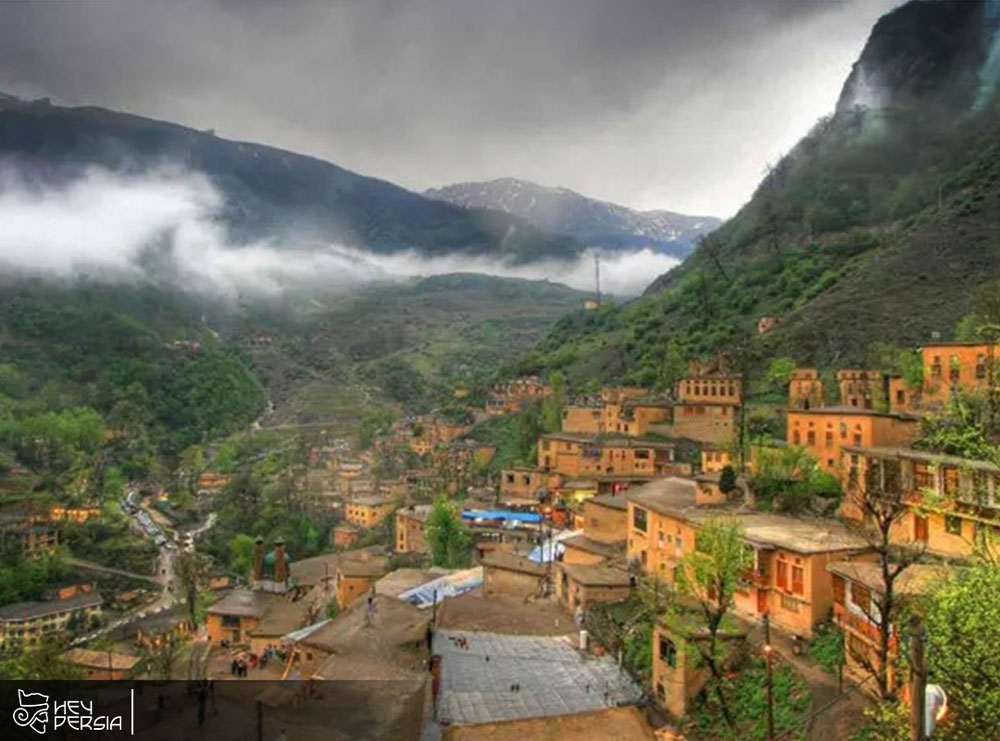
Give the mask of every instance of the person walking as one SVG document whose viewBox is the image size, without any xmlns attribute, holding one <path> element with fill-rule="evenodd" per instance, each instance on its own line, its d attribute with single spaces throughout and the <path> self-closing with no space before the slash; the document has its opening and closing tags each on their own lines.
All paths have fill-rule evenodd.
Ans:
<svg viewBox="0 0 1000 741">
<path fill-rule="evenodd" d="M 198 691 L 198 705 L 197 714 L 199 727 L 203 725 L 205 721 L 206 713 L 207 692 L 204 684 L 201 684 Z"/>
</svg>

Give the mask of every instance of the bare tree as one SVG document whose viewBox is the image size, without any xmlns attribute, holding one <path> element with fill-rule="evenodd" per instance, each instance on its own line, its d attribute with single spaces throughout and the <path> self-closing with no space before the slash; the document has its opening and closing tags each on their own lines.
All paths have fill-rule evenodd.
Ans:
<svg viewBox="0 0 1000 741">
<path fill-rule="evenodd" d="M 175 631 L 170 630 L 156 638 L 148 649 L 147 656 L 149 672 L 158 679 L 169 680 L 173 678 L 174 670 L 180 657 L 184 641 Z"/>
<path fill-rule="evenodd" d="M 722 264 L 720 257 L 720 253 L 721 247 L 719 239 L 712 234 L 699 236 L 696 240 L 696 248 L 704 252 L 712 262 L 720 273 L 725 281 L 729 284 L 730 278 Z"/>
<path fill-rule="evenodd" d="M 901 463 L 896 460 L 871 458 L 868 462 L 861 477 L 853 476 L 849 482 L 847 495 L 861 516 L 861 522 L 856 528 L 876 557 L 881 579 L 881 589 L 872 589 L 868 606 L 860 605 L 868 618 L 879 630 L 874 660 L 868 653 L 849 646 L 851 655 L 875 681 L 880 697 L 887 698 L 894 694 L 889 675 L 890 660 L 893 648 L 893 626 L 901 612 L 902 602 L 898 584 L 905 571 L 924 556 L 926 543 L 919 541 L 898 542 L 893 536 L 894 531 L 912 509 L 912 503 L 907 501 L 907 492 L 902 480 Z"/>
</svg>

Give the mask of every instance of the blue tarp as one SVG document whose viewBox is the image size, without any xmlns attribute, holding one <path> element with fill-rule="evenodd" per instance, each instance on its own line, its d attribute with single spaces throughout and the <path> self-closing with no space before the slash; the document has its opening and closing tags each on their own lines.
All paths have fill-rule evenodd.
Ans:
<svg viewBox="0 0 1000 741">
<path fill-rule="evenodd" d="M 543 518 L 541 514 L 535 513 L 519 512 L 499 510 L 480 511 L 476 510 L 466 510 L 462 512 L 462 519 L 508 520 L 530 523 L 541 523 Z"/>
</svg>

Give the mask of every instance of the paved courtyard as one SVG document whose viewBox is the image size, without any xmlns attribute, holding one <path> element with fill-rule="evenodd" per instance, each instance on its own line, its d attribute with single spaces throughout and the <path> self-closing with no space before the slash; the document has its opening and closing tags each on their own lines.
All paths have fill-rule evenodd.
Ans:
<svg viewBox="0 0 1000 741">
<path fill-rule="evenodd" d="M 439 630 L 434 634 L 433 653 L 441 657 L 441 680 L 436 719 L 442 723 L 480 723 L 577 713 L 637 703 L 641 693 L 639 687 L 607 656 L 598 658 L 578 651 L 565 637 L 533 636 L 517 636 L 482 632 Z"/>
</svg>

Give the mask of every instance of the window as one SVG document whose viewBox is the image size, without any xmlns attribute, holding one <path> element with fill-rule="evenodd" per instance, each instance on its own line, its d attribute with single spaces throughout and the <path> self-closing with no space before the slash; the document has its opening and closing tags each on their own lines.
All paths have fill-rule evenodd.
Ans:
<svg viewBox="0 0 1000 741">
<path fill-rule="evenodd" d="M 797 594 L 804 595 L 804 572 L 802 567 L 798 566 L 792 566 L 792 591 Z"/>
<path fill-rule="evenodd" d="M 959 473 L 958 469 L 952 468 L 945 468 L 943 471 L 943 477 L 944 493 L 950 496 L 954 496 L 958 493 L 959 487 Z"/>
<path fill-rule="evenodd" d="M 932 375 L 939 378 L 942 374 L 942 369 L 940 356 L 934 356 L 932 364 Z"/>
<path fill-rule="evenodd" d="M 914 538 L 916 541 L 927 542 L 929 537 L 928 530 L 928 521 L 926 517 L 914 514 Z"/>
<path fill-rule="evenodd" d="M 787 562 L 779 560 L 776 565 L 776 582 L 779 589 L 787 589 L 788 582 L 788 578 L 787 570 L 788 566 Z"/>
<path fill-rule="evenodd" d="M 945 517 L 945 529 L 949 534 L 958 535 L 962 535 L 962 520 L 960 517 L 953 515 L 949 515 Z"/>
<path fill-rule="evenodd" d="M 671 640 L 661 634 L 659 642 L 659 653 L 660 659 L 672 667 L 676 667 L 676 661 L 677 653 L 675 644 Z"/>
<path fill-rule="evenodd" d="M 836 604 L 843 606 L 845 605 L 845 580 L 840 576 L 835 574 L 832 575 L 833 597 Z"/>
<path fill-rule="evenodd" d="M 950 362 L 949 377 L 950 381 L 957 383 L 960 379 L 960 365 L 957 355 L 951 355 Z"/>
<path fill-rule="evenodd" d="M 898 389 L 896 393 L 896 400 L 898 404 L 905 404 L 906 398 L 904 390 Z"/>
<path fill-rule="evenodd" d="M 933 471 L 926 463 L 916 463 L 914 466 L 914 477 L 915 485 L 918 490 L 927 489 L 935 489 L 935 476 Z"/>
<path fill-rule="evenodd" d="M 867 615 L 871 613 L 870 594 L 868 588 L 855 582 L 851 582 L 851 602 L 858 607 Z"/>
<path fill-rule="evenodd" d="M 832 431 L 828 430 L 825 434 L 825 447 L 832 447 L 834 440 L 834 436 Z"/>
<path fill-rule="evenodd" d="M 814 430 L 809 430 L 807 436 L 807 446 L 815 446 L 816 442 L 816 436 Z"/>
<path fill-rule="evenodd" d="M 801 445 L 801 436 L 799 431 L 795 430 L 793 433 L 793 445 Z"/>
<path fill-rule="evenodd" d="M 507 483 L 512 484 L 514 483 L 515 478 L 514 474 L 510 473 L 512 474 L 507 474 L 506 479 L 507 479 Z"/>
<path fill-rule="evenodd" d="M 981 354 L 977 356 L 976 367 L 976 379 L 985 379 L 987 375 L 986 356 Z"/>
<path fill-rule="evenodd" d="M 780 605 L 784 610 L 795 613 L 799 612 L 799 602 L 793 598 L 782 593 L 780 600 Z"/>
</svg>

